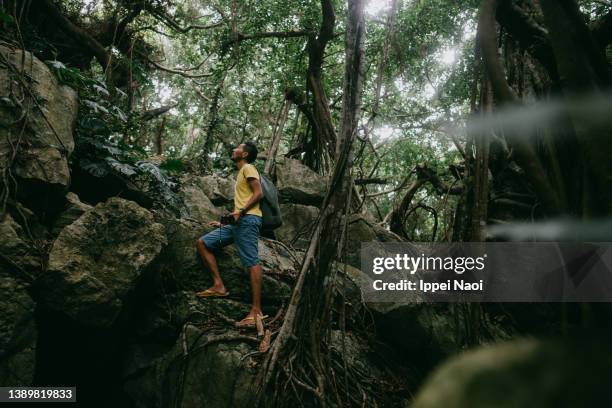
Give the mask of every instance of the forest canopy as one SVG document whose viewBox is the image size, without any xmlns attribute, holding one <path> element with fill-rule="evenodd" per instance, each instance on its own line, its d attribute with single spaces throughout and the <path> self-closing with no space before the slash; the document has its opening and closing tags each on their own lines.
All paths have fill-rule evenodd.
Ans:
<svg viewBox="0 0 612 408">
<path fill-rule="evenodd" d="M 55 68 L 60 76 L 86 94 L 85 108 L 100 116 L 109 115 L 107 139 L 142 151 L 148 155 L 161 155 L 168 163 L 191 162 L 220 170 L 228 169 L 230 149 L 241 141 L 252 139 L 267 149 L 275 133 L 280 135 L 279 155 L 290 153 L 323 174 L 331 171 L 329 155 L 312 135 L 312 126 L 306 114 L 311 92 L 307 88 L 309 38 L 318 32 L 322 11 L 318 1 L 283 2 L 76 1 L 57 2 L 44 0 L 44 7 L 35 7 L 29 2 L 15 2 L 18 18 L 30 24 L 20 24 L 25 47 L 35 47 L 40 58 Z M 369 199 L 366 205 L 383 219 L 399 196 L 394 190 L 403 185 L 416 164 L 423 164 L 448 177 L 448 167 L 461 161 L 459 146 L 465 143 L 465 123 L 469 113 L 470 87 L 473 80 L 477 1 L 460 5 L 451 1 L 371 1 L 365 8 L 367 29 L 363 105 L 354 178 L 382 182 L 362 186 L 362 194 L 376 194 L 376 208 Z M 334 33 L 326 45 L 320 64 L 322 85 L 327 96 L 332 122 L 338 124 L 341 106 L 344 51 L 343 36 L 346 3 L 335 1 Z M 452 220 L 453 198 L 442 203 L 423 190 L 416 196 L 426 211 L 418 210 L 410 217 L 414 239 L 432 239 L 432 210 L 441 214 L 437 234 L 445 235 Z M 5 28 L 15 28 L 10 7 L 5 10 Z M 91 80 L 96 81 L 93 87 L 83 86 Z"/>
</svg>

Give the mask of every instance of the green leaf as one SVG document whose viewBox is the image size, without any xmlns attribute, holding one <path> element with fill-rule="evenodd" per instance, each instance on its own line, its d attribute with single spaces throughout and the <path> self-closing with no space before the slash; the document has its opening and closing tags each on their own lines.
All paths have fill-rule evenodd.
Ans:
<svg viewBox="0 0 612 408">
<path fill-rule="evenodd" d="M 12 24 L 14 23 L 14 18 L 10 15 L 6 13 L 3 9 L 0 9 L 0 21 L 5 23 Z"/>
<path fill-rule="evenodd" d="M 179 159 L 166 159 L 160 166 L 161 169 L 165 170 L 165 171 L 178 173 L 184 171 L 184 166 L 183 162 Z"/>
</svg>

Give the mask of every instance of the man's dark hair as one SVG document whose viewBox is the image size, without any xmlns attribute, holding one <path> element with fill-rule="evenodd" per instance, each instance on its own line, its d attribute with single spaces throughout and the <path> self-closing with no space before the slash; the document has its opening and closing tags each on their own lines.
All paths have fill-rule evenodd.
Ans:
<svg viewBox="0 0 612 408">
<path fill-rule="evenodd" d="M 248 154 L 247 158 L 246 156 L 246 161 L 249 163 L 253 163 L 256 159 L 258 154 L 258 150 L 255 144 L 256 143 L 254 143 L 250 141 L 246 141 L 248 142 L 244 142 L 244 149 Z"/>
</svg>

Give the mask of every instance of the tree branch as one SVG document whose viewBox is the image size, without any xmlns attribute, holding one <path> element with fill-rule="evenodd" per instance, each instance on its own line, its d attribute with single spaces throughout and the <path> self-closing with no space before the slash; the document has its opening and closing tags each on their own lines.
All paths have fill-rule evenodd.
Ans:
<svg viewBox="0 0 612 408">
<path fill-rule="evenodd" d="M 65 16 L 51 0 L 41 0 L 39 4 L 44 8 L 48 17 L 55 22 L 57 26 L 69 36 L 86 49 L 97 59 L 101 66 L 105 69 L 110 65 L 111 58 L 109 53 L 105 50 L 104 46 L 88 33 L 84 30 L 76 25 Z"/>
<path fill-rule="evenodd" d="M 133 8 L 129 8 L 128 14 L 124 18 L 117 22 L 117 16 L 112 17 L 113 22 L 106 31 L 103 36 L 98 36 L 100 42 L 107 46 L 113 45 L 121 42 L 122 39 L 127 27 L 140 13 L 144 9 L 144 5 L 142 1 L 132 4 Z"/>
<path fill-rule="evenodd" d="M 360 185 L 377 184 L 381 185 L 388 184 L 388 180 L 387 179 L 379 178 L 359 178 L 354 180 L 355 185 Z"/>
<path fill-rule="evenodd" d="M 186 78 L 197 78 L 210 77 L 214 75 L 211 73 L 194 74 L 190 74 L 189 71 L 192 71 L 198 68 L 190 68 L 184 69 L 170 68 L 162 65 L 152 60 L 142 52 L 137 53 L 146 61 L 158 69 L 165 72 L 182 76 Z M 203 64 L 199 64 L 198 67 L 202 65 Z"/>
<path fill-rule="evenodd" d="M 154 6 L 150 4 L 146 4 L 146 9 L 155 17 L 163 23 L 174 30 L 184 34 L 194 29 L 199 30 L 206 30 L 218 27 L 225 23 L 222 21 L 206 25 L 196 24 L 191 24 L 182 28 L 179 23 L 171 16 L 164 12 L 157 10 Z"/>
<path fill-rule="evenodd" d="M 235 44 L 244 41 L 251 40 L 255 40 L 267 38 L 291 38 L 308 36 L 310 32 L 303 30 L 298 30 L 296 31 L 282 31 L 266 32 L 262 32 L 251 34 L 245 34 L 237 32 L 234 37 L 226 40 L 222 43 L 222 49 L 226 49 Z"/>
<path fill-rule="evenodd" d="M 494 17 L 497 3 L 496 0 L 483 0 L 481 4 L 480 13 L 478 21 L 478 38 L 481 48 L 486 70 L 491 82 L 494 92 L 501 102 L 507 103 L 516 101 L 518 98 L 507 82 L 503 66 L 498 55 L 497 36 Z"/>
<path fill-rule="evenodd" d="M 309 40 L 308 48 L 309 52 L 309 70 L 319 76 L 323 61 L 324 53 L 327 43 L 334 37 L 335 14 L 331 0 L 321 0 L 322 16 L 322 21 L 317 38 L 311 37 Z"/>
<path fill-rule="evenodd" d="M 176 106 L 176 104 L 172 104 L 174 105 L 168 105 L 153 109 L 145 111 L 142 112 L 140 116 L 143 121 L 147 121 L 152 119 L 165 113 Z"/>
</svg>

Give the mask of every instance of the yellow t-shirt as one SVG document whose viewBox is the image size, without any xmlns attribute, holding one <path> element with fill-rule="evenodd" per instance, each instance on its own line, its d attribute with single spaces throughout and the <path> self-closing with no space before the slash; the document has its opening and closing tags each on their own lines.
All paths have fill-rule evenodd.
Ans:
<svg viewBox="0 0 612 408">
<path fill-rule="evenodd" d="M 235 211 L 245 207 L 253 194 L 252 190 L 247 179 L 252 177 L 253 178 L 260 179 L 257 169 L 251 164 L 246 163 L 238 172 L 235 186 L 234 203 Z M 245 213 L 262 217 L 259 201 Z"/>
</svg>

